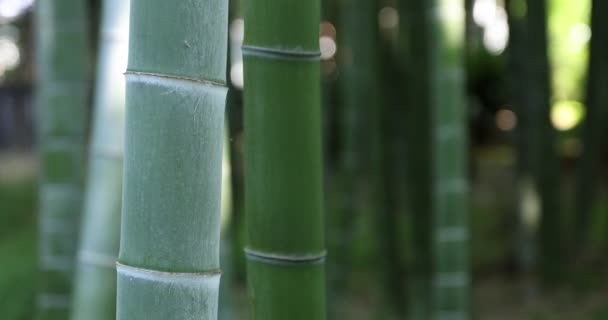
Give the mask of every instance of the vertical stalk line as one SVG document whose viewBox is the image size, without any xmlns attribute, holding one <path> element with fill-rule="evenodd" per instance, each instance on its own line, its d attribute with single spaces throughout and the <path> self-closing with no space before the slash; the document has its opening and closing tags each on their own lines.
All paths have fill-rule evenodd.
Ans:
<svg viewBox="0 0 608 320">
<path fill-rule="evenodd" d="M 248 227 L 247 244 L 247 265 L 251 318 L 268 320 L 287 319 L 295 320 L 306 319 L 322 320 L 326 318 L 325 299 L 324 233 L 322 207 L 322 183 L 320 99 L 319 36 L 320 1 L 274 0 L 270 1 L 252 0 L 245 4 L 245 39 L 243 48 L 245 73 L 245 194 L 246 218 Z"/>
<path fill-rule="evenodd" d="M 397 244 L 397 232 L 396 207 L 393 195 L 391 172 L 391 147 L 390 134 L 391 120 L 390 99 L 383 92 L 383 85 L 381 81 L 382 62 L 391 60 L 382 50 L 388 50 L 381 47 L 378 24 L 378 5 L 377 1 L 357 0 L 352 2 L 355 7 L 350 16 L 351 27 L 349 31 L 353 46 L 351 50 L 353 69 L 358 70 L 352 80 L 355 85 L 350 93 L 352 99 L 357 101 L 355 105 L 363 111 L 365 117 L 369 122 L 369 151 L 368 160 L 370 164 L 371 206 L 372 223 L 375 228 L 374 233 L 377 240 L 375 256 L 378 262 L 376 275 L 380 291 L 380 302 L 377 308 L 378 316 L 384 319 L 400 318 L 405 316 L 404 298 L 400 289 L 405 280 L 400 273 Z"/>
<path fill-rule="evenodd" d="M 406 134 L 407 138 L 406 155 L 408 161 L 406 165 L 408 181 L 413 182 L 407 186 L 408 198 L 408 213 L 411 224 L 410 233 L 407 238 L 411 244 L 406 247 L 411 248 L 412 254 L 407 254 L 408 282 L 408 316 L 412 319 L 426 319 L 430 318 L 431 298 L 431 285 L 430 281 L 432 266 L 431 229 L 432 173 L 432 148 L 431 133 L 432 129 L 431 88 L 431 31 L 432 27 L 431 2 L 426 0 L 400 0 L 399 4 L 401 13 L 400 34 L 400 44 L 404 59 L 406 82 Z"/>
<path fill-rule="evenodd" d="M 225 84 L 227 49 L 228 2 L 219 0 L 194 1 L 131 0 L 128 70 L 126 76 L 126 119 L 122 217 L 119 258 L 117 270 L 117 320 L 217 319 L 219 279 L 220 207 L 221 203 L 222 153 L 225 102 L 227 90 Z"/>
<path fill-rule="evenodd" d="M 433 312 L 432 319 L 470 319 L 469 295 L 470 277 L 469 272 L 467 176 L 466 170 L 468 157 L 467 146 L 466 112 L 464 91 L 464 59 L 463 52 L 465 24 L 464 2 L 460 0 L 435 0 L 432 7 L 432 15 L 435 20 L 432 32 L 432 47 L 431 92 L 433 128 L 432 136 L 433 168 L 433 203 L 432 208 L 434 224 L 432 241 L 433 246 L 434 275 L 432 280 L 433 292 Z"/>
<path fill-rule="evenodd" d="M 528 46 L 529 38 L 526 0 L 510 0 L 506 3 L 510 29 L 509 52 L 509 80 L 511 101 L 514 111 L 517 115 L 517 127 L 514 135 L 517 153 L 517 184 L 516 213 L 515 222 L 516 234 L 514 246 L 514 256 L 519 268 L 524 272 L 530 272 L 536 264 L 535 226 L 526 221 L 525 217 L 539 214 L 536 209 L 525 208 L 524 203 L 529 198 L 536 196 L 535 175 L 535 164 L 537 160 L 539 151 L 538 144 L 538 129 L 536 125 L 538 117 L 537 106 L 531 103 L 529 86 L 531 86 L 529 74 L 531 72 Z"/>
<path fill-rule="evenodd" d="M 603 129 L 602 123 L 608 118 L 608 109 L 604 104 L 608 99 L 608 92 L 605 88 L 605 84 L 608 83 L 608 63 L 605 58 L 608 54 L 608 19 L 604 19 L 608 11 L 608 2 L 600 0 L 592 0 L 591 25 L 592 37 L 590 41 L 589 58 L 587 73 L 586 96 L 586 113 L 582 137 L 584 149 L 578 162 L 575 222 L 575 250 L 580 254 L 589 244 L 590 225 L 593 220 L 593 206 L 597 197 L 597 169 L 606 144 L 602 141 L 607 132 Z"/>
<path fill-rule="evenodd" d="M 557 148 L 557 136 L 550 120 L 551 103 L 550 68 L 548 56 L 547 15 L 547 5 L 546 0 L 527 0 L 528 14 L 528 31 L 530 36 L 529 49 L 530 72 L 529 76 L 532 85 L 529 87 L 531 103 L 538 112 L 537 122 L 534 124 L 538 129 L 539 136 L 538 157 L 536 164 L 536 182 L 541 201 L 541 219 L 539 228 L 540 260 L 542 272 L 542 278 L 545 285 L 554 284 L 559 279 L 561 272 L 561 258 L 560 213 L 559 194 L 560 190 L 559 159 Z"/>
<path fill-rule="evenodd" d="M 100 30 L 97 80 L 94 104 L 94 114 L 89 156 L 88 175 L 78 255 L 78 266 L 75 280 L 74 297 L 72 304 L 72 320 L 105 320 L 116 319 L 116 278 L 115 265 L 119 248 L 119 243 L 122 185 L 124 130 L 124 104 L 125 86 L 123 73 L 127 65 L 129 0 L 105 0 L 103 4 L 102 17 L 102 25 Z"/>
<path fill-rule="evenodd" d="M 369 42 L 369 35 L 377 26 L 370 27 L 370 18 L 375 15 L 375 4 L 372 0 L 365 3 L 359 1 L 337 1 L 340 7 L 339 20 L 339 52 L 338 63 L 341 67 L 338 86 L 340 103 L 337 118 L 339 128 L 338 135 L 340 149 L 337 155 L 336 176 L 336 197 L 328 216 L 328 243 L 330 252 L 328 269 L 329 285 L 331 290 L 329 298 L 331 302 L 329 306 L 330 318 L 344 317 L 343 302 L 347 296 L 352 279 L 353 269 L 353 249 L 355 224 L 361 217 L 361 180 L 363 164 L 363 151 L 361 147 L 365 138 L 362 128 L 362 120 L 367 107 L 373 100 L 368 90 L 372 89 L 368 62 L 361 65 L 361 60 L 375 62 L 369 54 L 370 49 L 374 50 Z"/>
<path fill-rule="evenodd" d="M 84 169 L 84 159 L 86 144 L 88 89 L 88 59 L 86 31 L 85 2 L 77 0 L 60 1 L 56 0 L 37 1 L 35 11 L 37 86 L 36 100 L 37 110 L 37 130 L 39 145 L 39 155 L 41 170 L 39 196 L 39 261 L 41 273 L 39 292 L 37 302 L 37 319 L 68 319 L 71 296 L 72 276 L 75 260 L 79 221 L 82 200 L 81 191 Z"/>
</svg>

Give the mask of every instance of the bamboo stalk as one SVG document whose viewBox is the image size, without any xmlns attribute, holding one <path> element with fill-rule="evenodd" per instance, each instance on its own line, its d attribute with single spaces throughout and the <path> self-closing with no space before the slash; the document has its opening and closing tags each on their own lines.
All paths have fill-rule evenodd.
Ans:
<svg viewBox="0 0 608 320">
<path fill-rule="evenodd" d="M 245 39 L 243 48 L 245 73 L 245 199 L 248 234 L 247 242 L 248 276 L 251 318 L 268 320 L 283 319 L 308 319 L 325 320 L 325 257 L 322 207 L 321 140 L 320 113 L 319 27 L 320 1 L 252 0 L 245 4 Z"/>
<path fill-rule="evenodd" d="M 72 320 L 95 320 L 114 319 L 116 315 L 116 280 L 115 263 L 118 255 L 120 226 L 124 132 L 124 78 L 123 73 L 127 65 L 129 1 L 121 0 L 107 0 L 103 2 L 102 23 L 100 37 L 100 49 L 97 78 L 97 87 L 94 105 L 95 111 L 89 159 L 89 174 L 86 189 L 85 203 L 81 231 L 81 238 L 78 256 L 78 267 L 74 290 L 74 300 L 72 304 Z"/>
<path fill-rule="evenodd" d="M 432 154 L 431 125 L 432 121 L 431 94 L 431 38 L 432 20 L 429 19 L 432 2 L 425 0 L 402 0 L 399 2 L 401 15 L 400 23 L 401 49 L 404 55 L 407 82 L 406 99 L 406 119 L 407 125 L 405 129 L 407 137 L 407 176 L 412 185 L 408 187 L 408 207 L 411 225 L 411 231 L 409 236 L 411 253 L 407 262 L 408 268 L 408 318 L 415 319 L 426 319 L 430 318 L 431 300 L 431 268 L 432 264 L 431 227 L 432 216 L 431 212 L 432 194 Z"/>
<path fill-rule="evenodd" d="M 376 27 L 366 28 L 370 23 L 366 16 L 375 17 L 375 3 L 367 1 L 369 6 L 361 5 L 361 1 L 347 1 L 340 3 L 338 39 L 340 74 L 338 85 L 338 92 L 341 102 L 338 109 L 337 119 L 340 148 L 337 157 L 335 181 L 336 196 L 331 205 L 331 210 L 328 214 L 328 225 L 332 231 L 328 235 L 328 244 L 331 254 L 328 259 L 329 311 L 330 318 L 343 318 L 346 313 L 340 302 L 346 300 L 353 273 L 353 255 L 354 225 L 361 216 L 361 200 L 362 193 L 361 182 L 364 154 L 361 148 L 363 135 L 362 122 L 366 108 L 373 99 L 368 93 L 371 81 L 368 64 L 361 64 L 361 60 L 374 62 L 373 56 L 369 56 L 369 35 Z M 359 41 L 362 34 L 363 41 Z"/>
<path fill-rule="evenodd" d="M 600 0 L 592 0 L 591 25 L 592 36 L 589 47 L 589 60 L 587 69 L 586 102 L 586 113 L 582 137 L 584 149 L 578 163 L 577 178 L 576 211 L 575 249 L 580 252 L 584 250 L 589 243 L 590 224 L 593 220 L 593 209 L 597 196 L 597 180 L 596 173 L 599 166 L 599 155 L 605 147 L 604 138 L 606 134 L 603 130 L 602 124 L 608 117 L 608 109 L 604 104 L 608 99 L 608 91 L 604 89 L 608 74 L 608 64 L 605 58 L 608 54 L 608 19 L 603 20 L 608 11 L 608 2 Z"/>
<path fill-rule="evenodd" d="M 531 85 L 528 89 L 530 93 L 531 104 L 537 108 L 538 114 L 537 122 L 533 124 L 538 128 L 539 137 L 539 155 L 536 165 L 537 188 L 541 199 L 541 220 L 539 228 L 540 259 L 544 284 L 553 284 L 561 275 L 561 252 L 559 186 L 560 181 L 559 170 L 559 159 L 556 147 L 557 135 L 550 121 L 551 103 L 550 67 L 548 56 L 547 13 L 545 0 L 527 0 L 527 7 L 528 11 L 529 53 L 528 58 L 531 66 L 529 76 Z"/>
<path fill-rule="evenodd" d="M 467 158 L 467 131 L 466 127 L 467 117 L 464 92 L 464 61 L 463 52 L 465 24 L 464 2 L 460 0 L 435 0 L 432 7 L 435 21 L 432 31 L 431 97 L 433 128 L 432 136 L 433 200 L 432 206 L 433 220 L 433 248 L 434 276 L 432 280 L 433 288 L 433 319 L 470 319 L 469 292 L 470 281 L 469 270 L 468 243 Z"/>
<path fill-rule="evenodd" d="M 227 90 L 225 84 L 228 5 L 227 1 L 214 0 L 198 1 L 132 0 L 131 5 L 129 59 L 126 81 L 126 123 L 123 204 L 117 290 L 117 320 L 217 319 L 219 279 L 220 204 L 222 152 L 225 100 Z"/>
<path fill-rule="evenodd" d="M 82 200 L 81 189 L 84 170 L 84 157 L 86 145 L 88 85 L 87 80 L 88 57 L 86 33 L 85 1 L 57 1 L 47 0 L 37 2 L 35 10 L 35 18 L 37 53 L 37 92 L 36 96 L 40 163 L 41 169 L 39 200 L 39 246 L 41 278 L 37 304 L 37 319 L 66 319 L 69 315 L 70 299 L 78 233 L 79 218 Z"/>
</svg>

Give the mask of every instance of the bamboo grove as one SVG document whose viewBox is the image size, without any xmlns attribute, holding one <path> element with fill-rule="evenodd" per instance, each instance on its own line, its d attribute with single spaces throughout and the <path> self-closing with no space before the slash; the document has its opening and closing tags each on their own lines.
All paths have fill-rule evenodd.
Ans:
<svg viewBox="0 0 608 320">
<path fill-rule="evenodd" d="M 534 294 L 547 295 L 585 267 L 561 261 L 566 257 L 587 262 L 605 248 L 603 227 L 601 177 L 605 108 L 605 7 L 604 0 L 590 0 L 590 29 L 577 25 L 589 48 L 585 84 L 575 86 L 577 93 L 564 93 L 556 75 L 556 34 L 553 29 L 562 0 L 178 0 L 38 0 L 33 8 L 35 124 L 38 170 L 36 319 L 109 320 L 237 319 L 290 320 L 360 319 L 467 320 L 486 316 L 480 277 L 506 269 L 523 301 Z M 562 102 L 582 101 L 587 114 L 580 128 L 563 130 L 555 123 L 555 108 Z M 499 39 L 485 36 L 500 18 L 504 20 L 507 39 L 500 50 L 492 51 Z M 487 189 L 508 191 L 490 195 Z M 506 167 L 487 173 L 491 166 Z M 491 176 L 498 171 L 509 178 Z"/>
</svg>

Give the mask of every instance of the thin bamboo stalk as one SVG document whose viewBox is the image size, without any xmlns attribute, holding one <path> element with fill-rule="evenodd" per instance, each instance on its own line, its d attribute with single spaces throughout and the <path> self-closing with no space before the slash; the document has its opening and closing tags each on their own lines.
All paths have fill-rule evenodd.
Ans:
<svg viewBox="0 0 608 320">
<path fill-rule="evenodd" d="M 272 1 L 252 0 L 245 4 L 245 39 L 243 48 L 245 72 L 245 199 L 248 234 L 247 248 L 250 313 L 252 319 L 325 320 L 325 258 L 322 201 L 319 41 L 320 1 L 276 0 Z"/>
<path fill-rule="evenodd" d="M 331 254 L 328 260 L 328 271 L 330 295 L 330 318 L 340 318 L 345 316 L 341 301 L 347 299 L 348 288 L 352 281 L 354 252 L 352 246 L 354 238 L 354 225 L 361 216 L 361 200 L 362 192 L 361 183 L 364 153 L 361 146 L 367 144 L 361 142 L 364 136 L 362 128 L 365 110 L 373 99 L 368 93 L 372 81 L 367 63 L 362 64 L 361 61 L 374 61 L 374 57 L 369 55 L 370 50 L 369 36 L 376 27 L 368 28 L 370 21 L 367 16 L 371 17 L 371 24 L 375 15 L 375 2 L 365 1 L 368 5 L 359 1 L 345 1 L 340 3 L 339 24 L 339 56 L 340 74 L 338 86 L 340 101 L 337 118 L 339 128 L 338 135 L 340 149 L 337 155 L 336 175 L 334 179 L 337 193 L 335 199 L 331 204 L 331 210 L 328 214 L 328 223 L 331 231 L 328 235 L 328 243 Z"/>
<path fill-rule="evenodd" d="M 464 59 L 463 52 L 465 24 L 464 2 L 460 0 L 435 0 L 431 6 L 435 20 L 431 35 L 432 39 L 431 96 L 433 128 L 432 136 L 433 200 L 432 208 L 434 229 L 432 241 L 433 245 L 434 276 L 432 280 L 433 319 L 470 319 L 469 292 L 470 281 L 469 270 L 468 244 L 467 157 L 467 121 L 464 92 Z"/>
<path fill-rule="evenodd" d="M 536 169 L 536 181 L 541 201 L 541 220 L 539 228 L 540 260 L 544 285 L 553 284 L 561 275 L 561 246 L 559 190 L 559 160 L 556 146 L 557 136 L 550 120 L 551 103 L 550 68 L 548 56 L 547 15 L 546 0 L 527 0 L 527 7 L 528 13 L 529 51 L 530 70 L 529 77 L 531 86 L 529 86 L 531 103 L 536 109 L 538 113 L 537 122 L 533 124 L 538 128 L 539 136 L 539 156 L 535 165 Z"/>
<path fill-rule="evenodd" d="M 35 10 L 35 18 L 37 53 L 36 63 L 37 69 L 37 97 L 36 95 L 40 163 L 41 169 L 39 200 L 39 246 L 41 279 L 37 303 L 37 319 L 68 319 L 71 296 L 72 276 L 74 268 L 79 221 L 82 199 L 81 191 L 84 169 L 84 159 L 86 145 L 88 86 L 88 53 L 86 33 L 85 2 L 77 0 L 59 1 L 46 0 L 37 2 Z"/>
<path fill-rule="evenodd" d="M 604 105 L 608 98 L 608 90 L 605 90 L 605 86 L 608 81 L 608 63 L 605 58 L 608 54 L 608 21 L 605 16 L 608 12 L 608 2 L 600 0 L 592 0 L 591 25 L 592 36 L 589 47 L 589 62 L 587 70 L 586 101 L 586 113 L 582 137 L 584 149 L 578 164 L 577 181 L 575 247 L 580 253 L 589 243 L 589 235 L 594 203 L 597 198 L 597 180 L 596 174 L 599 163 L 599 156 L 605 147 L 604 137 L 606 133 L 603 129 L 602 123 L 608 118 L 608 108 Z"/>
<path fill-rule="evenodd" d="M 132 0 L 131 5 L 128 71 L 126 75 L 126 125 L 121 238 L 118 266 L 117 303 L 117 320 L 217 319 L 219 280 L 220 207 L 222 151 L 226 90 L 225 81 L 227 50 L 228 2 L 219 0 L 194 1 Z"/>
<path fill-rule="evenodd" d="M 432 121 L 431 92 L 431 31 L 433 21 L 429 19 L 432 2 L 425 0 L 403 0 L 399 2 L 401 15 L 400 23 L 401 49 L 404 55 L 405 74 L 407 78 L 406 99 L 406 123 L 407 149 L 406 153 L 407 161 L 407 176 L 412 185 L 408 187 L 408 212 L 411 225 L 409 239 L 412 253 L 408 255 L 408 318 L 415 319 L 426 319 L 430 318 L 431 300 L 431 268 L 432 264 L 431 229 L 432 214 L 431 210 L 433 181 L 432 176 L 432 154 L 431 125 Z"/>
<path fill-rule="evenodd" d="M 93 126 L 89 159 L 89 172 L 86 189 L 85 202 L 81 230 L 81 238 L 78 256 L 78 266 L 75 284 L 71 319 L 76 320 L 99 320 L 116 319 L 116 280 L 115 263 L 118 255 L 120 226 L 124 132 L 124 78 L 123 73 L 127 65 L 129 0 L 107 0 L 103 2 L 102 21 L 99 46 L 100 50 L 97 77 L 97 89 L 95 94 Z"/>
</svg>

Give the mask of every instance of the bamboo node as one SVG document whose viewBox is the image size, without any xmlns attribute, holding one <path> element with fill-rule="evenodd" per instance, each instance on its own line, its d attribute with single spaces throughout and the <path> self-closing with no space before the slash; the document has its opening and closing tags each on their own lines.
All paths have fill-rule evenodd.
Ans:
<svg viewBox="0 0 608 320">
<path fill-rule="evenodd" d="M 140 279 L 151 280 L 168 283 L 205 282 L 221 277 L 221 270 L 212 270 L 204 272 L 178 272 L 162 271 L 135 267 L 116 262 L 116 268 L 119 275 L 127 276 Z"/>
<path fill-rule="evenodd" d="M 311 265 L 320 264 L 324 263 L 327 254 L 326 250 L 319 253 L 296 255 L 288 255 L 276 253 L 264 252 L 259 251 L 248 248 L 245 248 L 244 251 L 248 260 L 271 264 L 288 265 Z"/>
<path fill-rule="evenodd" d="M 135 76 L 150 77 L 155 78 L 175 80 L 182 81 L 192 82 L 205 85 L 227 89 L 226 84 L 222 82 L 220 82 L 204 79 L 198 79 L 180 76 L 169 75 L 163 74 L 135 71 L 129 70 L 124 73 L 125 77 L 131 75 Z"/>
<path fill-rule="evenodd" d="M 243 57 L 250 56 L 272 60 L 306 61 L 320 61 L 321 55 L 321 51 L 292 50 L 288 49 L 281 49 L 269 47 L 265 47 L 248 45 L 243 45 L 241 49 Z"/>
</svg>

